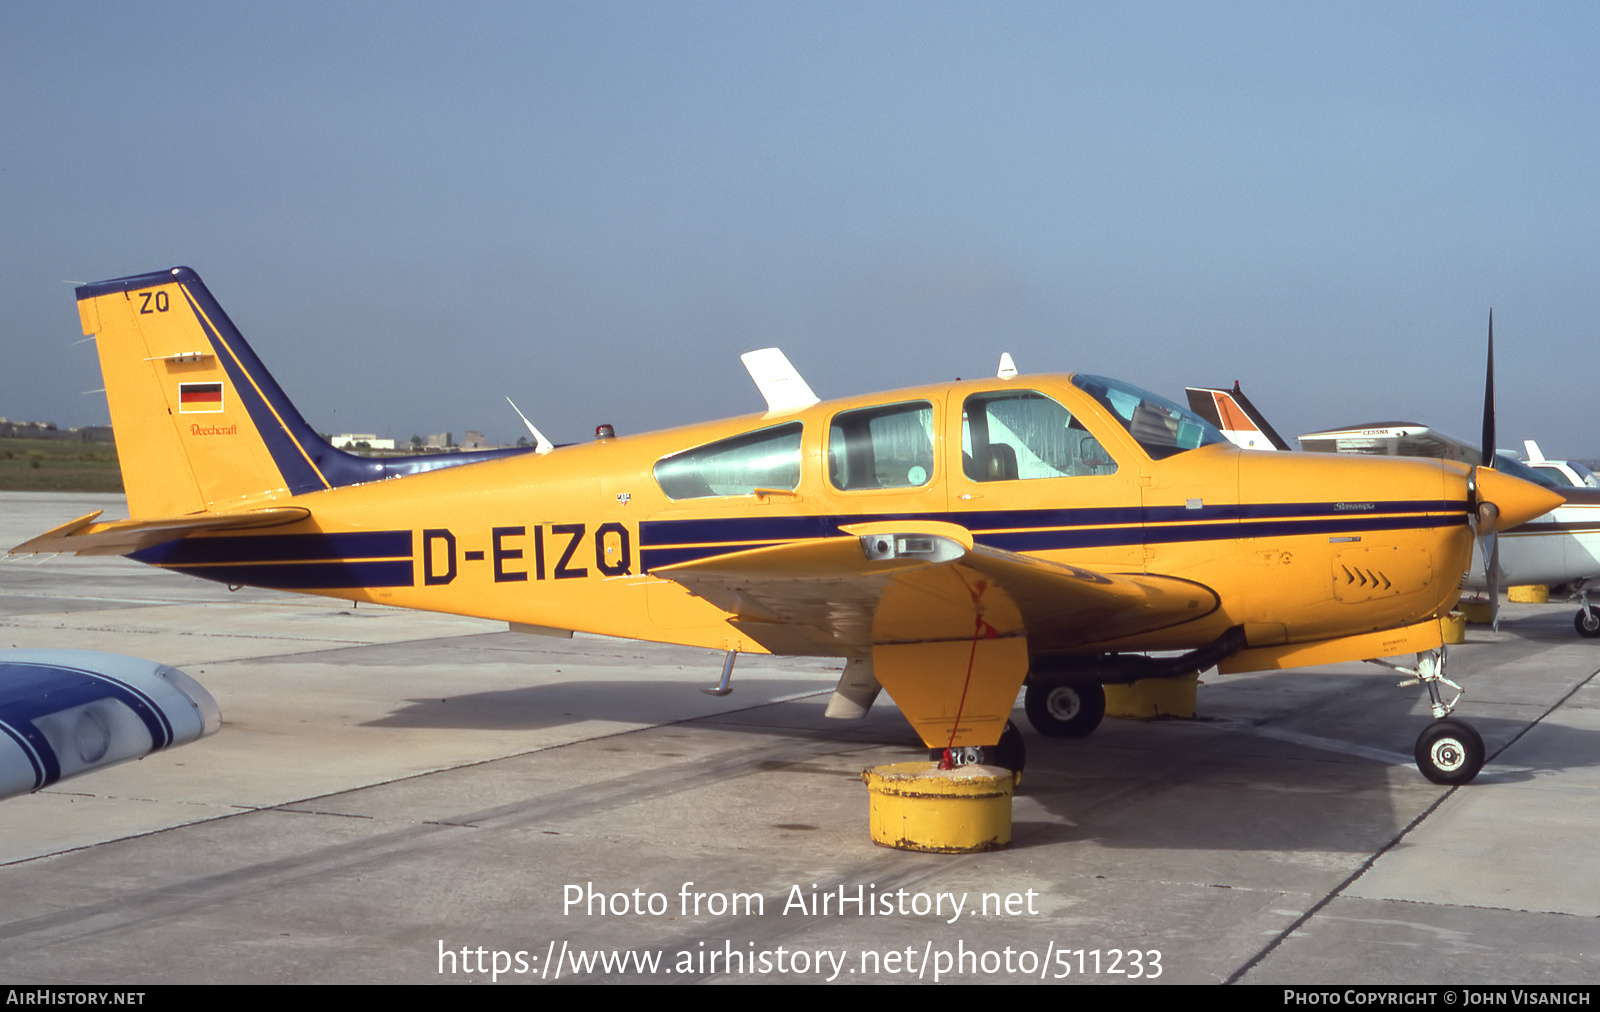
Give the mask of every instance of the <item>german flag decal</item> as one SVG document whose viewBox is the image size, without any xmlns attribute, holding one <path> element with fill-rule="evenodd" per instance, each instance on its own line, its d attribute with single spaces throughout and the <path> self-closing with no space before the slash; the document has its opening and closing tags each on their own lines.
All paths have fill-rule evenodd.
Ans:
<svg viewBox="0 0 1600 1012">
<path fill-rule="evenodd" d="M 179 413 L 219 413 L 223 411 L 223 400 L 222 385 L 219 381 L 209 383 L 180 383 L 179 398 Z"/>
</svg>

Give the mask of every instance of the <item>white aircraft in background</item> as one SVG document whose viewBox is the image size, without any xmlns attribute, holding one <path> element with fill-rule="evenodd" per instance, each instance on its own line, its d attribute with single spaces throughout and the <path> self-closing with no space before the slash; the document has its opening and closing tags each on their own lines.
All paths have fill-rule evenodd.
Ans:
<svg viewBox="0 0 1600 1012">
<path fill-rule="evenodd" d="M 1600 608 L 1591 607 L 1590 589 L 1600 590 L 1600 489 L 1557 480 L 1544 468 L 1537 469 L 1497 450 L 1494 468 L 1552 489 L 1565 496 L 1567 504 L 1499 535 L 1493 585 L 1570 585 L 1572 597 L 1582 604 L 1573 621 L 1579 635 L 1600 638 Z M 1297 437 L 1304 451 L 1440 458 L 1477 466 L 1481 461 L 1481 451 L 1463 441 L 1418 423 L 1394 421 L 1330 429 Z M 1290 450 L 1235 384 L 1234 389 L 1186 388 L 1191 408 L 1223 431 L 1237 446 L 1265 450 Z M 1474 560 L 1463 585 L 1478 590 L 1490 589 L 1480 548 L 1475 545 Z M 1530 456 L 1548 465 L 1532 440 L 1526 442 Z"/>
<path fill-rule="evenodd" d="M 1583 488 L 1600 488 L 1600 479 L 1590 469 L 1580 462 L 1564 460 L 1551 460 L 1544 457 L 1535 440 L 1524 440 L 1527 453 L 1526 461 L 1530 467 L 1552 477 L 1559 485 Z"/>
</svg>

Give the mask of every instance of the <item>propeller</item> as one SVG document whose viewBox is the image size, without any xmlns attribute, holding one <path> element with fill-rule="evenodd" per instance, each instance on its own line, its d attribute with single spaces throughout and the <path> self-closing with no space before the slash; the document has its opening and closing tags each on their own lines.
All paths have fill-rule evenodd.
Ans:
<svg viewBox="0 0 1600 1012">
<path fill-rule="evenodd" d="M 1561 505 L 1566 499 L 1554 490 L 1523 481 L 1496 466 L 1493 324 L 1491 308 L 1489 321 L 1484 409 L 1480 465 L 1471 471 L 1468 478 L 1469 508 L 1467 519 L 1484 561 L 1484 574 L 1493 625 L 1498 632 L 1499 584 L 1501 576 L 1497 532 L 1526 522 Z"/>
<path fill-rule="evenodd" d="M 1484 572 L 1493 629 L 1498 632 L 1499 578 L 1498 539 L 1497 534 L 1499 510 L 1495 503 L 1481 497 L 1479 475 L 1476 470 L 1473 475 L 1473 497 L 1477 505 L 1470 519 L 1484 562 Z M 1482 469 L 1495 470 L 1495 413 L 1492 307 L 1489 318 L 1485 392 L 1480 455 Z"/>
</svg>

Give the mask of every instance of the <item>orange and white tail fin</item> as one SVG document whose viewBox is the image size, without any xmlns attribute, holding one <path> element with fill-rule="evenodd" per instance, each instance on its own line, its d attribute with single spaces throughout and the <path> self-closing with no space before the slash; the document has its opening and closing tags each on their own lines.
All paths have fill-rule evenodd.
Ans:
<svg viewBox="0 0 1600 1012">
<path fill-rule="evenodd" d="M 1213 424 L 1233 443 L 1247 449 L 1288 451 L 1292 449 L 1272 427 L 1243 393 L 1236 380 L 1233 390 L 1187 387 L 1186 391 L 1191 409 Z"/>
</svg>

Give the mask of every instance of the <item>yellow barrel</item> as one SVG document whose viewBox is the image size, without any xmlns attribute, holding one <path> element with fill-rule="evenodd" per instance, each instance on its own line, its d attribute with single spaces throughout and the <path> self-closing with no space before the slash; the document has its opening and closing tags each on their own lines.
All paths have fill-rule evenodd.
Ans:
<svg viewBox="0 0 1600 1012">
<path fill-rule="evenodd" d="M 868 768 L 861 773 L 870 795 L 870 832 L 874 844 L 897 849 L 941 853 L 968 853 L 1003 847 L 1011 842 L 1011 803 L 1017 777 L 1012 771 L 996 766 L 972 765 L 941 771 L 934 762 L 911 762 Z"/>
<path fill-rule="evenodd" d="M 1547 603 L 1549 599 L 1549 587 L 1545 585 L 1521 585 L 1508 588 L 1508 600 L 1517 603 L 1531 603 L 1540 604 Z"/>
<path fill-rule="evenodd" d="M 1127 684 L 1108 684 L 1104 686 L 1107 715 L 1121 718 L 1148 719 L 1166 716 L 1192 718 L 1196 715 L 1198 672 L 1180 677 L 1142 680 Z"/>
<path fill-rule="evenodd" d="M 1462 644 L 1467 640 L 1465 635 L 1467 618 L 1459 612 L 1452 612 L 1440 618 L 1442 639 L 1445 644 L 1449 645 Z"/>
<path fill-rule="evenodd" d="M 1472 624 L 1489 624 L 1492 620 L 1490 606 L 1488 600 L 1464 599 L 1458 603 L 1457 608 L 1462 614 L 1466 622 Z"/>
</svg>

